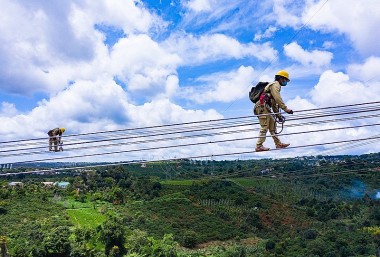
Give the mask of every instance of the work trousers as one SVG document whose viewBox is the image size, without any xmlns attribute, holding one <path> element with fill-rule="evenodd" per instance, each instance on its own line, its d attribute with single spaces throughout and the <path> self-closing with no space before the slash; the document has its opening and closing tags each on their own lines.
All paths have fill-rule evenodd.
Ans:
<svg viewBox="0 0 380 257">
<path fill-rule="evenodd" d="M 266 135 L 269 129 L 269 131 L 273 139 L 276 146 L 280 144 L 281 144 L 281 142 L 277 136 L 275 132 L 276 131 L 275 124 L 275 120 L 273 116 L 271 115 L 263 115 L 258 117 L 261 128 L 259 134 L 259 138 L 256 144 L 256 147 L 262 146 L 266 139 Z M 264 114 L 269 114 L 271 113 L 270 108 L 269 108 L 265 105 L 263 105 L 257 104 L 254 109 L 254 113 L 257 115 Z"/>
<path fill-rule="evenodd" d="M 52 147 L 54 146 L 54 151 L 58 151 L 58 145 L 59 141 L 58 136 L 53 136 L 49 138 L 49 151 L 52 151 L 53 150 Z"/>
</svg>

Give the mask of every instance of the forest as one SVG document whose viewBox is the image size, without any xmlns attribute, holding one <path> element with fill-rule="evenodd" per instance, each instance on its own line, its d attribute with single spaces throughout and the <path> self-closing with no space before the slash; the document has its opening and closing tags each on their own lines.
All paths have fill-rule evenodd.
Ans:
<svg viewBox="0 0 380 257">
<path fill-rule="evenodd" d="M 126 256 L 195 257 L 294 256 L 317 257 L 380 256 L 380 153 L 355 156 L 318 156 L 281 159 L 239 160 L 192 160 L 186 159 L 175 161 L 95 167 L 90 169 L 76 167 L 71 170 L 41 174 L 22 174 L 0 177 L 0 256 L 24 257 L 35 256 L 47 257 L 52 256 L 92 257 L 99 256 Z M 12 167 L 12 172 L 35 170 L 35 166 Z M 0 170 L 4 174 L 10 170 Z"/>
</svg>

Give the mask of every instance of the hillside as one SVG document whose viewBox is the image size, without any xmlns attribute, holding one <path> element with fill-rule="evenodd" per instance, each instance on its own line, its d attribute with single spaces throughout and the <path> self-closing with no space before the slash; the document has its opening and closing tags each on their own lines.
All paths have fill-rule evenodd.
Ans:
<svg viewBox="0 0 380 257">
<path fill-rule="evenodd" d="M 233 161 L 203 161 L 185 160 L 174 162 L 96 168 L 82 172 L 78 170 L 52 175 L 24 175 L 0 178 L 0 242 L 11 256 L 378 256 L 380 247 L 380 182 L 379 169 L 380 153 L 359 156 L 307 157 L 290 159 Z M 54 182 L 67 181 L 67 186 L 45 184 L 41 182 Z M 21 171 L 31 167 L 19 167 Z M 13 185 L 9 182 L 21 182 Z"/>
</svg>

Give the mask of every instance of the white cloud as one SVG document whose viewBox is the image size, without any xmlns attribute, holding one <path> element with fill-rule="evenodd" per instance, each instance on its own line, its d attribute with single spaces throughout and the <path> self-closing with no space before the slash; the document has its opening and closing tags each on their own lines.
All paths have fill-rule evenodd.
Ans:
<svg viewBox="0 0 380 257">
<path fill-rule="evenodd" d="M 301 6 L 297 4 L 295 4 L 295 2 L 291 0 L 273 0 L 273 16 L 270 18 L 275 19 L 275 20 L 279 25 L 284 26 L 282 27 L 289 26 L 296 27 L 300 25 L 300 22 L 299 13 L 301 13 Z"/>
<path fill-rule="evenodd" d="M 56 4 L 47 4 L 43 1 L 26 2 L 2 1 L 2 22 L 0 26 L 0 57 L 2 64 L 0 71 L 0 85 L 4 91 L 20 94 L 32 94 L 36 92 L 55 93 L 64 88 L 68 82 L 78 79 L 86 79 L 99 75 L 99 67 L 107 67 L 104 62 L 108 60 L 105 46 L 103 42 L 105 36 L 95 29 L 95 24 L 103 24 L 123 29 L 126 34 L 133 33 L 148 33 L 151 29 L 164 27 L 165 23 L 156 16 L 149 13 L 139 1 L 122 0 L 108 1 L 93 1 L 81 0 L 74 3 L 69 2 L 60 2 Z"/>
<path fill-rule="evenodd" d="M 242 44 L 235 39 L 222 34 L 215 34 L 196 37 L 192 35 L 178 35 L 178 34 L 166 40 L 165 44 L 172 52 L 180 54 L 182 58 L 182 64 L 196 64 L 215 61 L 225 59 L 239 59 L 247 57 L 254 57 L 262 61 L 272 60 L 276 56 L 277 52 L 273 49 L 269 43 L 261 44 L 256 44 L 250 43 L 246 44 Z"/>
<path fill-rule="evenodd" d="M 309 28 L 320 31 L 323 33 L 339 33 L 348 37 L 359 52 L 365 56 L 378 55 L 380 51 L 380 45 L 377 43 L 380 39 L 380 35 L 375 33 L 378 29 L 378 25 L 380 22 L 380 17 L 377 13 L 377 10 L 380 9 L 380 2 L 373 0 L 365 0 L 361 1 L 349 0 L 336 0 L 332 1 L 316 0 L 303 2 L 287 0 L 274 0 L 273 5 L 273 20 L 279 25 L 283 27 L 289 26 L 298 30 L 304 25 Z"/>
<path fill-rule="evenodd" d="M 45 92 L 50 98 L 43 100 L 32 110 L 20 113 L 14 104 L 5 99 L 0 108 L 0 135 L 3 140 L 36 137 L 45 137 L 48 129 L 59 126 L 66 126 L 68 134 L 88 132 L 221 118 L 220 114 L 212 109 L 198 110 L 197 106 L 190 110 L 183 107 L 185 98 L 201 104 L 229 103 L 239 99 L 247 99 L 248 88 L 256 74 L 251 66 L 243 66 L 253 58 L 263 62 L 271 61 L 277 56 L 277 52 L 270 42 L 264 44 L 242 43 L 234 35 L 250 38 L 256 31 L 255 40 L 271 38 L 279 26 L 291 26 L 298 29 L 301 24 L 307 22 L 324 1 L 292 1 L 288 0 L 262 1 L 194 0 L 181 2 L 187 9 L 181 15 L 181 21 L 171 25 L 145 8 L 144 1 L 132 0 L 97 1 L 85 0 L 51 3 L 40 0 L 34 1 L 11 1 L 2 0 L 1 21 L 0 27 L 0 58 L 2 62 L 0 69 L 0 86 L 4 93 L 32 94 L 36 92 Z M 378 35 L 373 32 L 379 22 L 378 16 L 374 13 L 379 5 L 372 0 L 364 0 L 362 5 L 372 9 L 365 11 L 356 2 L 337 0 L 328 2 L 307 25 L 315 30 L 346 35 L 363 54 L 374 55 L 364 61 L 344 67 L 348 72 L 323 71 L 319 81 L 309 93 L 306 85 L 296 91 L 297 97 L 287 102 L 290 108 L 296 110 L 350 103 L 373 101 L 380 95 L 379 60 Z M 289 63 L 288 70 L 294 79 L 317 74 L 331 64 L 333 53 L 308 48 L 304 49 L 295 42 L 285 47 L 285 54 L 300 64 Z M 182 153 L 188 156 L 198 153 L 216 153 L 252 149 L 252 141 L 163 151 L 162 155 Z M 306 136 L 285 136 L 284 141 L 294 145 L 340 139 L 345 139 L 349 136 L 365 136 L 371 133 L 366 130 L 354 130 L 345 135 L 341 133 L 318 134 L 314 137 Z M 194 82 L 198 85 L 183 89 L 179 67 L 213 63 L 222 71 L 210 75 L 195 74 Z M 94 25 L 119 29 L 125 34 L 115 39 L 115 43 L 105 47 L 103 40 L 113 37 Z M 240 68 L 226 73 L 224 64 L 234 59 L 241 61 Z M 325 41 L 322 48 L 336 51 L 340 41 Z M 271 81 L 279 63 L 271 66 L 262 79 Z M 269 23 L 264 29 L 257 24 L 275 18 L 277 22 Z M 161 41 L 168 34 L 174 26 L 175 30 L 167 40 Z M 123 82 L 122 86 L 115 84 L 114 77 Z M 306 40 L 311 44 L 319 44 L 318 40 Z M 305 153 L 302 151 L 292 151 L 289 155 Z M 249 35 L 245 34 L 248 27 L 252 29 Z M 278 151 L 267 155 L 276 157 Z M 185 34 L 189 31 L 197 31 L 192 34 Z M 285 95 L 292 91 L 287 88 Z M 180 101 L 173 103 L 173 98 Z"/>
<path fill-rule="evenodd" d="M 184 3 L 184 6 L 191 10 L 195 12 L 208 12 L 212 10 L 210 1 L 215 2 L 212 0 L 191 0 L 189 1 Z"/>
<path fill-rule="evenodd" d="M 213 119 L 222 118 L 222 116 L 215 111 L 211 109 L 206 111 L 198 110 L 185 110 L 180 106 L 172 103 L 167 99 L 160 99 L 150 102 L 146 103 L 140 106 L 135 106 L 131 108 L 130 112 L 130 116 L 133 122 L 134 126 L 145 126 L 154 125 L 175 123 L 184 122 L 188 122 L 200 120 Z"/>
<path fill-rule="evenodd" d="M 311 92 L 312 101 L 319 106 L 331 106 L 348 104 L 366 102 L 370 102 L 380 100 L 380 90 L 378 84 L 374 84 L 366 85 L 360 82 L 352 82 L 347 74 L 340 72 L 336 73 L 330 70 L 328 70 L 322 74 L 317 85 L 313 89 Z"/>
<path fill-rule="evenodd" d="M 166 84 L 165 83 L 166 92 L 165 92 L 168 98 L 169 96 L 169 99 L 172 95 L 176 94 L 179 88 L 179 80 L 177 76 L 175 75 L 171 75 L 167 77 Z"/>
<path fill-rule="evenodd" d="M 175 53 L 169 53 L 157 43 L 147 36 L 142 34 L 121 39 L 113 48 L 110 57 L 110 71 L 117 76 L 127 84 L 127 88 L 132 91 L 145 90 L 149 89 L 153 87 L 160 88 L 158 87 L 164 88 L 167 76 L 176 72 L 175 68 L 181 60 Z"/>
<path fill-rule="evenodd" d="M 261 20 L 266 19 L 268 8 L 268 1 L 254 1 L 236 0 L 232 1 L 228 0 L 188 1 L 183 0 L 182 5 L 184 8 L 181 13 L 182 16 L 179 25 L 180 30 L 187 31 L 192 30 L 195 28 L 210 34 L 219 33 L 230 33 L 234 31 L 239 31 L 242 27 L 251 31 L 256 30 Z M 188 4 L 193 3 L 193 8 L 189 8 Z"/>
<path fill-rule="evenodd" d="M 352 64 L 348 66 L 347 71 L 348 69 L 348 74 L 353 77 L 353 78 L 362 80 L 364 84 L 376 82 L 380 82 L 380 71 L 378 67 L 380 67 L 380 57 L 369 57 L 371 58 L 367 58 L 363 64 Z"/>
<path fill-rule="evenodd" d="M 173 103 L 168 98 L 160 98 L 141 105 L 134 105 L 129 102 L 127 93 L 111 79 L 105 77 L 96 81 L 78 81 L 65 90 L 52 97 L 48 100 L 41 101 L 38 106 L 29 112 L 24 114 L 15 113 L 15 108 L 11 104 L 3 103 L 2 112 L 0 116 L 0 137 L 4 140 L 10 140 L 28 138 L 45 137 L 48 130 L 55 127 L 65 127 L 67 135 L 72 134 L 112 130 L 131 127 L 133 128 L 145 126 L 150 126 L 162 124 L 169 124 L 223 118 L 218 112 L 212 109 L 206 110 L 190 110 Z M 170 94 L 176 90 L 178 79 L 174 76 L 169 76 L 167 80 L 167 93 Z M 109 149 L 98 148 L 94 148 L 86 151 L 97 152 L 109 151 Z M 83 154 L 84 152 L 77 151 L 71 152 L 64 153 L 70 155 Z M 65 139 L 67 143 L 72 143 L 72 139 Z M 21 160 L 25 160 L 25 157 L 21 156 Z M 13 114 L 11 116 L 3 114 Z M 141 156 L 145 156 L 143 151 Z M 123 148 L 113 150 L 122 150 Z"/>
<path fill-rule="evenodd" d="M 17 114 L 18 112 L 18 111 L 13 103 L 3 102 L 1 104 L 0 114 L 0 118 L 1 116 L 10 117 L 11 117 Z"/>
<path fill-rule="evenodd" d="M 246 67 L 242 66 L 238 69 L 224 74 L 219 73 L 204 77 L 198 79 L 205 83 L 203 90 L 197 90 L 193 88 L 188 88 L 184 93 L 185 97 L 193 101 L 198 103 L 223 102 L 230 102 L 243 97 L 247 97 L 248 88 L 252 79 L 254 75 L 254 70 L 250 67 Z"/>
<path fill-rule="evenodd" d="M 330 52 L 317 50 L 310 51 L 310 52 L 305 50 L 299 45 L 295 42 L 293 42 L 289 44 L 284 46 L 284 50 L 286 55 L 294 60 L 299 62 L 304 65 L 320 67 L 329 65 L 334 55 Z"/>
<path fill-rule="evenodd" d="M 312 2 L 308 7 L 307 5 L 302 18 L 305 23 L 313 14 L 317 13 L 315 17 L 309 21 L 308 26 L 316 30 L 331 32 L 338 32 L 347 36 L 353 43 L 356 49 L 357 49 L 364 55 L 378 55 L 380 52 L 380 44 L 378 44 L 380 37 L 379 33 L 377 33 L 380 22 L 380 17 L 377 12 L 380 8 L 380 2 L 375 0 L 364 0 L 360 1 L 350 0 L 336 0 L 332 1 L 328 1 L 322 9 L 320 9 L 321 6 L 325 1 Z"/>
<path fill-rule="evenodd" d="M 167 25 L 161 19 L 144 8 L 142 1 L 138 0 L 115 0 L 111 1 L 103 0 L 97 1 L 85 0 L 86 3 L 81 11 L 86 13 L 84 15 L 90 20 L 92 24 L 103 24 L 120 28 L 127 34 L 136 33 L 148 33 L 153 28 L 159 29 L 164 27 Z"/>
<path fill-rule="evenodd" d="M 264 39 L 272 37 L 277 30 L 278 29 L 274 26 L 271 26 L 262 33 L 260 32 L 261 33 L 256 33 L 254 36 L 254 41 L 258 41 Z"/>
<path fill-rule="evenodd" d="M 336 45 L 334 42 L 330 41 L 325 41 L 323 44 L 323 48 L 327 49 L 331 49 L 335 47 Z"/>
</svg>

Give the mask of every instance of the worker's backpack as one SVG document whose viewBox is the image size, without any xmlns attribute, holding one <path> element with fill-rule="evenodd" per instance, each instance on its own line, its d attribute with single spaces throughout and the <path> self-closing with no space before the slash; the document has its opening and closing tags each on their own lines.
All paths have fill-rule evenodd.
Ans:
<svg viewBox="0 0 380 257">
<path fill-rule="evenodd" d="M 251 101 L 255 104 L 260 99 L 260 95 L 261 95 L 265 88 L 269 83 L 270 82 L 259 82 L 256 86 L 252 87 L 249 93 L 249 97 Z"/>
</svg>

